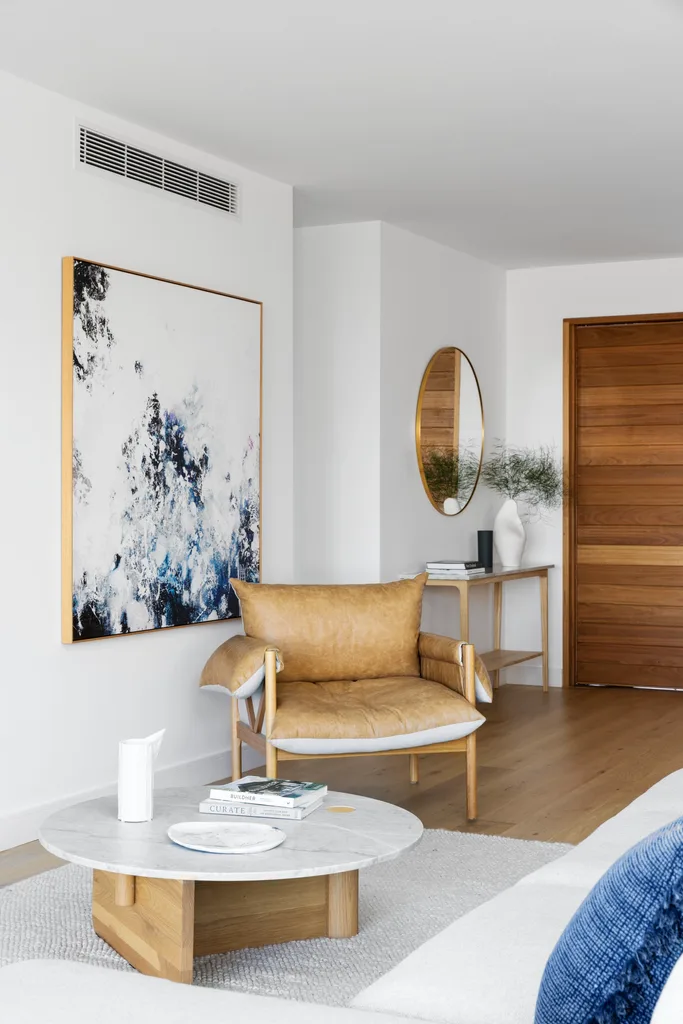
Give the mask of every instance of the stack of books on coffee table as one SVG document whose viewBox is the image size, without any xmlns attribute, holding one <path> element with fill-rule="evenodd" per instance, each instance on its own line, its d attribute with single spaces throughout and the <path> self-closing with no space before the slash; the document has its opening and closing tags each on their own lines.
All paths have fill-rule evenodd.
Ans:
<svg viewBox="0 0 683 1024">
<path fill-rule="evenodd" d="M 200 802 L 199 811 L 204 813 L 250 817 L 264 817 L 299 820 L 306 817 L 322 804 L 328 788 L 324 784 L 273 779 L 265 779 L 259 776 L 247 776 L 234 782 L 210 788 L 208 798 Z"/>
</svg>

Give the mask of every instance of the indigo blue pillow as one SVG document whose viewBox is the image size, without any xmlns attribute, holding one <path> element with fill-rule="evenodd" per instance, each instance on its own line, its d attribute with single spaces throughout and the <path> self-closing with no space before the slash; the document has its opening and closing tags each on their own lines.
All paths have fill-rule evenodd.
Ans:
<svg viewBox="0 0 683 1024">
<path fill-rule="evenodd" d="M 573 916 L 548 960 L 542 980 L 536 1009 L 535 1024 L 648 1024 L 662 989 L 676 962 L 683 953 L 683 821 L 682 817 L 653 833 L 628 851 L 602 876 Z"/>
</svg>

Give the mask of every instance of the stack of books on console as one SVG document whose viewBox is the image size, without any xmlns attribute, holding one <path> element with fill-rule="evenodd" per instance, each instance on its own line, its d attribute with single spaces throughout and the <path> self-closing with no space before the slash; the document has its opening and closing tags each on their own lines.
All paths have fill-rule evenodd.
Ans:
<svg viewBox="0 0 683 1024">
<path fill-rule="evenodd" d="M 327 792 L 327 786 L 319 783 L 303 782 L 264 778 L 259 776 L 247 776 L 234 782 L 212 787 L 208 798 L 200 802 L 199 811 L 204 813 L 251 817 L 264 817 L 299 820 L 306 817 L 322 804 L 323 799 Z"/>
<path fill-rule="evenodd" d="M 455 561 L 442 560 L 442 561 L 426 562 L 426 569 L 430 579 L 440 579 L 444 580 L 453 579 L 471 579 L 476 578 L 485 574 L 485 568 L 482 562 L 476 561 Z"/>
</svg>

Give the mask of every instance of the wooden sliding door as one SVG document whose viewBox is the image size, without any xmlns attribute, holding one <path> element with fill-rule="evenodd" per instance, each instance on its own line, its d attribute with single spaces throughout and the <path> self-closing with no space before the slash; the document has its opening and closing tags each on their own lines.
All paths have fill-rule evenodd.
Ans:
<svg viewBox="0 0 683 1024">
<path fill-rule="evenodd" d="M 565 322 L 565 679 L 568 685 L 592 684 L 683 688 L 683 314 L 665 316 Z"/>
</svg>

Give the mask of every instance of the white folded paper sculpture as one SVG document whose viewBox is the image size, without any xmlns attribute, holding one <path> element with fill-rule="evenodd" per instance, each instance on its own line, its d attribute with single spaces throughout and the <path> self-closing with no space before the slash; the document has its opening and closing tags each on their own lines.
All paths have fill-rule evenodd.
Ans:
<svg viewBox="0 0 683 1024">
<path fill-rule="evenodd" d="M 118 799 L 118 819 L 125 822 L 140 822 L 153 820 L 154 765 L 165 731 L 163 729 L 145 738 L 120 741 L 119 746 Z"/>
</svg>

